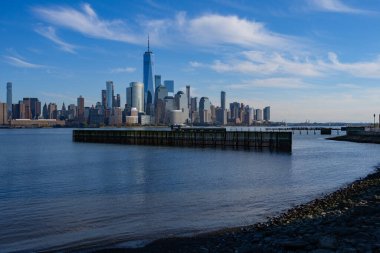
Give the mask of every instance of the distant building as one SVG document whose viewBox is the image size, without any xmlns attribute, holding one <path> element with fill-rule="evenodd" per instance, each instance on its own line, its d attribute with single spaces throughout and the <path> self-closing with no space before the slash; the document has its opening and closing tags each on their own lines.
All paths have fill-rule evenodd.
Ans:
<svg viewBox="0 0 380 253">
<path fill-rule="evenodd" d="M 8 115 L 7 104 L 5 103 L 0 103 L 0 125 L 3 125 L 8 124 Z"/>
<path fill-rule="evenodd" d="M 183 123 L 187 122 L 189 118 L 189 111 L 187 97 L 182 91 L 178 91 L 174 98 L 175 102 L 175 109 L 178 110 L 182 111 L 183 115 Z"/>
<path fill-rule="evenodd" d="M 161 79 L 161 75 L 156 75 L 154 76 L 155 84 L 154 90 L 155 89 L 156 90 L 161 84 L 162 86 Z"/>
<path fill-rule="evenodd" d="M 162 85 L 161 85 L 156 89 L 155 94 L 155 123 L 157 124 L 161 124 L 165 123 L 165 97 L 169 96 L 168 95 L 168 92 L 166 87 Z"/>
<path fill-rule="evenodd" d="M 54 103 L 49 103 L 48 108 L 48 112 L 49 116 L 48 119 L 57 119 L 57 113 L 58 113 L 57 109 L 57 105 Z"/>
<path fill-rule="evenodd" d="M 225 107 L 226 103 L 226 93 L 225 91 L 221 91 L 221 107 L 224 111 L 226 109 L 226 105 Z"/>
<path fill-rule="evenodd" d="M 167 89 L 169 93 L 174 93 L 174 81 L 172 80 L 165 80 L 164 83 L 164 85 Z"/>
<path fill-rule="evenodd" d="M 121 99 L 120 94 L 117 94 L 116 96 L 116 100 L 115 107 L 121 107 Z"/>
<path fill-rule="evenodd" d="M 207 124 L 211 122 L 211 112 L 210 110 L 211 104 L 208 97 L 203 97 L 200 99 L 199 106 L 199 113 L 200 123 L 203 124 Z"/>
<path fill-rule="evenodd" d="M 7 85 L 7 115 L 8 119 L 11 119 L 12 117 L 12 82 L 8 82 Z"/>
<path fill-rule="evenodd" d="M 219 107 L 217 108 L 216 109 L 216 123 L 222 125 L 226 125 L 227 123 L 227 110 L 224 109 L 220 107 Z"/>
<path fill-rule="evenodd" d="M 143 83 L 137 82 L 131 82 L 129 87 L 126 90 L 126 104 L 127 104 L 131 107 L 137 108 L 138 112 L 144 112 L 144 87 Z"/>
<path fill-rule="evenodd" d="M 234 103 L 230 103 L 230 114 L 231 112 L 230 120 L 236 122 L 236 121 L 238 118 L 240 122 L 240 113 L 239 115 L 240 107 L 240 103 L 236 102 L 232 102 Z"/>
<path fill-rule="evenodd" d="M 152 108 L 151 105 L 154 105 L 154 86 L 153 82 L 154 70 L 154 55 L 152 51 L 150 51 L 149 41 L 149 37 L 148 40 L 148 48 L 143 57 L 143 74 L 144 92 L 145 106 L 146 104 L 145 110 L 148 115 L 154 114 L 151 111 Z"/>
<path fill-rule="evenodd" d="M 270 121 L 270 106 L 268 106 L 264 108 L 264 121 Z"/>
<path fill-rule="evenodd" d="M 260 109 L 256 109 L 256 121 L 263 121 L 263 111 Z"/>
<path fill-rule="evenodd" d="M 151 123 L 151 116 L 149 115 L 140 114 L 138 117 L 138 123 L 141 125 L 150 125 Z"/>
<path fill-rule="evenodd" d="M 113 105 L 114 91 L 114 86 L 112 81 L 107 81 L 106 84 L 106 97 L 107 107 L 105 108 L 109 109 L 112 109 Z"/>
<path fill-rule="evenodd" d="M 109 118 L 109 125 L 114 126 L 118 126 L 119 128 L 122 124 L 122 110 L 120 108 L 116 107 L 112 109 L 112 113 Z"/>
<path fill-rule="evenodd" d="M 32 128 L 41 127 L 48 127 L 65 126 L 65 121 L 58 120 L 54 119 L 41 119 L 37 120 L 23 119 L 15 119 L 10 122 L 11 127 L 28 127 Z"/>
<path fill-rule="evenodd" d="M 85 115 L 84 98 L 81 96 L 80 95 L 77 99 L 77 114 L 78 122 L 80 123 L 84 123 L 85 121 Z"/>
<path fill-rule="evenodd" d="M 37 119 L 40 117 L 41 113 L 41 102 L 37 99 L 39 98 L 23 98 L 23 103 L 25 106 L 25 117 L 22 118 L 29 119 Z"/>
<path fill-rule="evenodd" d="M 104 110 L 105 109 L 107 108 L 107 90 L 102 90 L 101 95 L 101 102 L 102 100 L 101 104 Z"/>
</svg>

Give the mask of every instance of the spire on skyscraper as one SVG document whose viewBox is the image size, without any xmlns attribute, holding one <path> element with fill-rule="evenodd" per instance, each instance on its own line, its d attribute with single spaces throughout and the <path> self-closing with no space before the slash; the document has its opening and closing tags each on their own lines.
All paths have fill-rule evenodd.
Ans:
<svg viewBox="0 0 380 253">
<path fill-rule="evenodd" d="M 148 36 L 148 52 L 150 52 L 150 46 L 149 33 Z"/>
</svg>

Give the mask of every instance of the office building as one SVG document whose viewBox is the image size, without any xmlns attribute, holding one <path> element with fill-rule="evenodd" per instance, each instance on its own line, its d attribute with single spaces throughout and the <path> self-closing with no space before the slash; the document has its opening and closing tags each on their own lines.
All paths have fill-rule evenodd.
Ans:
<svg viewBox="0 0 380 253">
<path fill-rule="evenodd" d="M 101 95 L 101 104 L 104 110 L 105 109 L 107 108 L 107 90 L 102 90 Z"/>
<path fill-rule="evenodd" d="M 106 97 L 107 107 L 105 108 L 109 109 L 112 109 L 114 100 L 114 86 L 112 81 L 107 81 L 106 84 Z"/>
<path fill-rule="evenodd" d="M 154 90 L 155 89 L 156 90 L 161 84 L 162 86 L 161 79 L 161 75 L 156 75 L 154 76 L 155 84 Z"/>
<path fill-rule="evenodd" d="M 49 115 L 48 108 L 46 102 L 45 103 L 43 107 L 42 114 L 43 119 L 49 119 Z"/>
<path fill-rule="evenodd" d="M 77 99 L 77 114 L 78 122 L 80 123 L 84 123 L 85 121 L 85 115 L 84 98 L 81 96 L 80 95 Z"/>
<path fill-rule="evenodd" d="M 7 115 L 8 119 L 11 119 L 12 117 L 12 82 L 7 82 Z"/>
<path fill-rule="evenodd" d="M 221 91 L 221 107 L 224 111 L 226 108 L 226 93 L 225 91 Z"/>
<path fill-rule="evenodd" d="M 57 105 L 54 103 L 49 103 L 48 108 L 48 112 L 49 116 L 48 119 L 57 119 L 58 112 L 57 109 Z"/>
<path fill-rule="evenodd" d="M 131 82 L 129 87 L 126 90 L 126 103 L 128 106 L 136 108 L 138 111 L 139 112 L 144 112 L 144 85 L 140 82 Z"/>
<path fill-rule="evenodd" d="M 183 115 L 183 123 L 187 122 L 189 118 L 189 113 L 187 97 L 182 91 L 178 91 L 174 97 L 176 110 L 178 110 L 182 111 Z"/>
<path fill-rule="evenodd" d="M 38 119 L 41 114 L 41 102 L 37 99 L 39 98 L 23 98 L 23 102 L 25 106 L 25 117 L 23 118 L 30 119 Z"/>
<path fill-rule="evenodd" d="M 174 81 L 172 80 L 165 80 L 164 83 L 164 85 L 167 89 L 169 93 L 174 93 Z"/>
<path fill-rule="evenodd" d="M 148 50 L 144 53 L 143 60 L 143 74 L 144 92 L 145 106 L 146 104 L 145 110 L 148 115 L 154 114 L 151 111 L 152 108 L 151 105 L 154 105 L 154 86 L 153 82 L 154 70 L 154 54 L 150 50 L 149 41 L 149 37 L 148 40 Z"/>
<path fill-rule="evenodd" d="M 264 108 L 264 121 L 270 121 L 270 106 L 268 106 Z"/>
<path fill-rule="evenodd" d="M 121 99 L 120 94 L 117 94 L 116 96 L 116 100 L 115 107 L 121 107 Z"/>
<path fill-rule="evenodd" d="M 8 124 L 8 115 L 7 104 L 5 103 L 0 103 L 0 125 L 3 125 Z"/>
<path fill-rule="evenodd" d="M 211 120 L 211 114 L 210 110 L 211 104 L 208 97 L 203 97 L 200 99 L 199 106 L 199 113 L 200 123 L 203 124 L 208 124 Z"/>
<path fill-rule="evenodd" d="M 256 121 L 262 121 L 263 119 L 263 111 L 260 109 L 256 109 Z"/>
</svg>

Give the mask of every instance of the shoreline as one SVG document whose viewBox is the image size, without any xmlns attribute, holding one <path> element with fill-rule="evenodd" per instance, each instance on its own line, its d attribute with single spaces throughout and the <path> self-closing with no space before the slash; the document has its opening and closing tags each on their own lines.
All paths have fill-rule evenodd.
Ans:
<svg viewBox="0 0 380 253">
<path fill-rule="evenodd" d="M 342 141 L 346 141 L 360 143 L 367 143 L 380 144 L 380 135 L 341 135 L 343 136 L 339 136 L 327 138 L 329 140 Z"/>
<path fill-rule="evenodd" d="M 178 237 L 158 239 L 140 248 L 119 248 L 112 246 L 94 251 L 99 253 L 108 252 L 225 252 L 309 252 L 315 250 L 315 252 L 380 252 L 380 167 L 377 167 L 374 172 L 343 187 L 331 193 L 304 204 L 299 205 L 277 216 L 270 218 L 265 222 L 242 227 L 229 228 L 213 232 L 205 233 L 187 237 Z"/>
</svg>

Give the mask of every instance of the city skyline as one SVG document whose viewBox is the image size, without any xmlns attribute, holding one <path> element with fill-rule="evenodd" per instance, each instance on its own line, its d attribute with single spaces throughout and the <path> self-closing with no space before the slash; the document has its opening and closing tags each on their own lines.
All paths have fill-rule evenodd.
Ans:
<svg viewBox="0 0 380 253">
<path fill-rule="evenodd" d="M 39 97 L 41 101 L 74 104 L 79 95 L 84 95 L 86 106 L 95 105 L 107 80 L 112 80 L 115 87 L 115 94 L 122 94 L 122 104 L 126 101 L 125 92 L 130 82 L 143 82 L 142 54 L 145 50 L 148 33 L 155 56 L 155 74 L 161 75 L 163 80 L 175 80 L 176 90 L 185 91 L 186 84 L 191 86 L 192 96 L 200 98 L 205 95 L 216 105 L 220 105 L 220 91 L 227 91 L 227 104 L 237 101 L 263 108 L 269 104 L 274 109 L 271 118 L 275 121 L 300 122 L 307 121 L 323 121 L 370 122 L 372 113 L 379 113 L 376 108 L 380 90 L 377 86 L 380 76 L 379 46 L 376 42 L 380 37 L 374 25 L 380 17 L 376 10 L 380 3 L 373 1 L 309 1 L 305 0 L 282 3 L 271 1 L 253 3 L 242 1 L 212 1 L 200 3 L 183 2 L 179 3 L 149 1 L 125 3 L 121 1 L 62 4 L 58 1 L 30 1 L 26 3 L 19 1 L 3 3 L 0 33 L 4 39 L 0 42 L 1 52 L 0 101 L 6 102 L 6 82 L 12 82 L 13 102 L 24 97 Z"/>
</svg>

